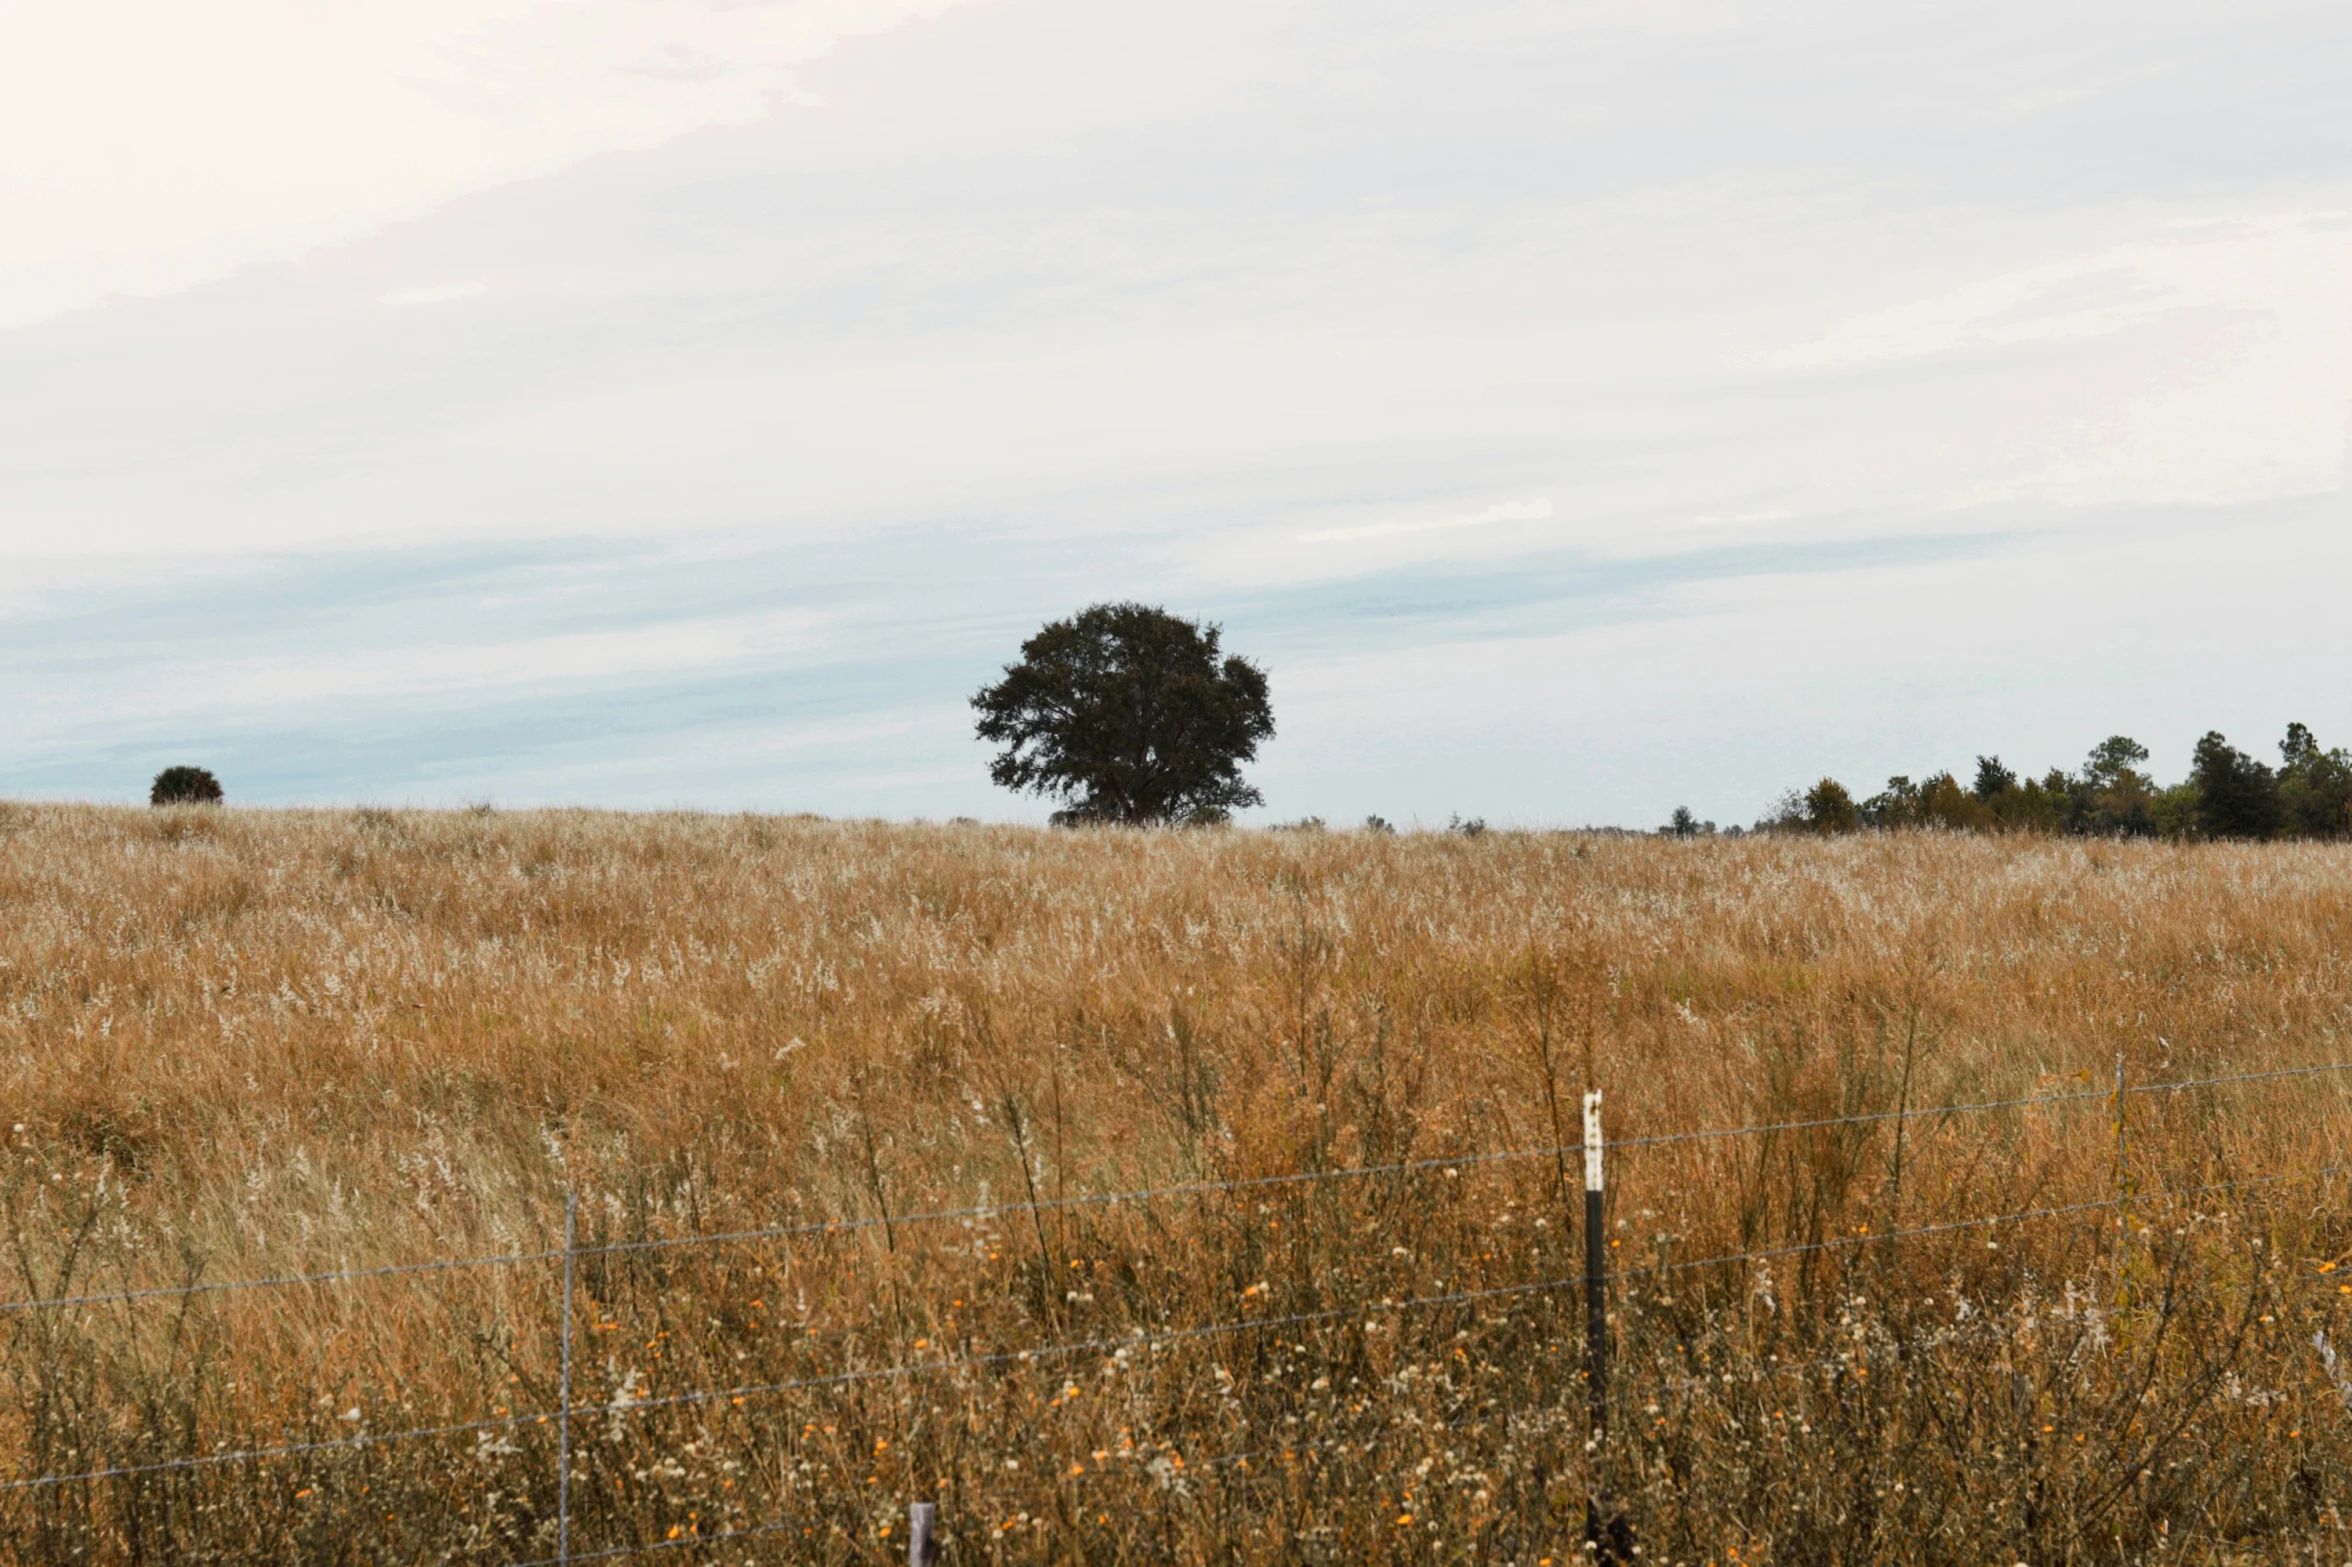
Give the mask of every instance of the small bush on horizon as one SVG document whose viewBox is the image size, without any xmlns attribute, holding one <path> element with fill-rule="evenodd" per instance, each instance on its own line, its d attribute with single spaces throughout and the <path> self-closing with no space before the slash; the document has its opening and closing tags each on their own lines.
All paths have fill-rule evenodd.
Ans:
<svg viewBox="0 0 2352 1567">
<path fill-rule="evenodd" d="M 154 808 L 191 804 L 216 805 L 223 803 L 224 791 L 216 776 L 209 769 L 187 765 L 175 765 L 166 768 L 157 774 L 151 786 L 150 803 Z"/>
</svg>

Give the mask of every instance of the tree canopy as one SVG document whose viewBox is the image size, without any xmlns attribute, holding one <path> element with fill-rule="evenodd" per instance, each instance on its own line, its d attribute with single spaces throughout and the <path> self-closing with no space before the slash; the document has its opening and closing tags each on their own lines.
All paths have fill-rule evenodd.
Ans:
<svg viewBox="0 0 2352 1567">
<path fill-rule="evenodd" d="M 2352 752 L 2321 746 L 2305 724 L 2289 724 L 2275 769 L 2210 732 L 2197 741 L 2188 778 L 2163 788 L 2143 769 L 2150 751 L 2129 736 L 2113 735 L 2093 747 L 2078 773 L 2055 767 L 2039 779 L 2022 775 L 1994 756 L 1977 756 L 1974 785 L 1964 788 L 1951 772 L 1889 778 L 1885 789 L 1857 803 L 1833 778 L 1786 797 L 1761 827 L 1829 833 L 1866 829 L 1923 828 L 1962 831 L 2022 831 L 2096 836 L 2266 840 L 2281 837 L 2332 839 L 2352 837 Z"/>
<path fill-rule="evenodd" d="M 1212 823 L 1263 800 L 1239 770 L 1274 732 L 1267 674 L 1250 660 L 1221 653 L 1221 630 L 1138 603 L 1096 604 L 1068 620 L 1051 622 L 1021 645 L 1021 659 L 973 697 L 979 738 L 1003 747 L 989 768 L 998 785 L 1065 800 L 1052 819 L 1058 825 Z"/>
<path fill-rule="evenodd" d="M 2201 836 L 2264 839 L 2276 836 L 2282 815 L 2276 774 L 2265 764 L 2232 746 L 2219 731 L 2210 731 L 2199 740 L 2194 750 L 2192 780 L 2196 789 L 2195 816 Z"/>
</svg>

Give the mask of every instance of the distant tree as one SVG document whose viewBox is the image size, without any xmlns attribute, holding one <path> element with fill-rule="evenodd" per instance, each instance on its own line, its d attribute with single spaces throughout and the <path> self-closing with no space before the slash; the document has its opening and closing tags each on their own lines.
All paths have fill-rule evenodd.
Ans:
<svg viewBox="0 0 2352 1567">
<path fill-rule="evenodd" d="M 2150 757 L 2147 749 L 2127 736 L 2115 735 L 2092 749 L 2080 781 L 2071 781 L 2068 829 L 2073 832 L 2111 836 L 2146 836 L 2157 830 L 2153 809 L 2157 792 L 2153 780 L 2139 768 Z"/>
<path fill-rule="evenodd" d="M 1852 832 L 1860 825 L 1859 811 L 1849 792 L 1835 780 L 1824 777 L 1803 795 L 1803 825 L 1809 831 L 1826 834 Z"/>
<path fill-rule="evenodd" d="M 2341 748 L 2321 749 L 2311 731 L 2301 723 L 2291 723 L 2281 744 L 2282 763 L 2278 775 L 2284 830 L 2295 837 L 2336 838 L 2352 833 L 2352 755 Z"/>
<path fill-rule="evenodd" d="M 1972 793 L 1977 800 L 1989 804 L 2018 786 L 2018 776 L 1995 756 L 1978 755 L 1977 764 Z"/>
<path fill-rule="evenodd" d="M 2202 737 L 2194 749 L 2191 780 L 2196 788 L 2196 825 L 2200 837 L 2266 840 L 2277 835 L 2284 817 L 2278 779 L 2269 767 L 2228 744 L 2217 730 Z"/>
<path fill-rule="evenodd" d="M 2056 830 L 2070 833 L 2084 831 L 2082 823 L 2087 815 L 2088 787 L 2061 768 L 2052 767 L 2040 782 L 2040 789 L 2048 803 Z"/>
<path fill-rule="evenodd" d="M 1267 674 L 1246 658 L 1220 655 L 1220 630 L 1138 603 L 1095 604 L 1069 620 L 1051 622 L 1021 646 L 1022 659 L 972 698 L 979 738 L 1003 746 L 989 768 L 994 782 L 1011 789 L 1060 797 L 1068 803 L 1051 818 L 1056 824 L 1222 822 L 1235 810 L 1263 803 L 1260 792 L 1243 781 L 1239 769 L 1274 732 Z"/>
<path fill-rule="evenodd" d="M 2174 842 L 2201 836 L 2199 817 L 2199 788 L 2194 778 L 2157 790 L 2149 806 L 2153 834 Z"/>
<path fill-rule="evenodd" d="M 1394 835 L 1395 827 L 1383 817 L 1373 813 L 1365 818 L 1364 831 L 1374 835 Z"/>
<path fill-rule="evenodd" d="M 1919 825 L 1919 789 L 1906 774 L 1889 777 L 1885 790 L 1864 800 L 1858 809 L 1861 823 L 1874 828 L 1891 829 Z"/>
<path fill-rule="evenodd" d="M 2053 795 L 2043 781 L 2026 778 L 1995 797 L 1988 805 L 1998 830 L 2053 834 L 2061 829 L 2061 798 Z"/>
<path fill-rule="evenodd" d="M 2149 759 L 2150 753 L 2147 748 L 2127 736 L 2115 735 L 2099 743 L 2091 752 L 2085 766 L 2085 778 L 2096 787 L 2112 783 L 2131 775 L 2136 768 Z"/>
<path fill-rule="evenodd" d="M 224 798 L 223 788 L 214 774 L 205 768 L 185 765 L 176 765 L 164 769 L 156 775 L 151 786 L 150 804 L 157 807 L 191 804 L 220 804 Z"/>
<path fill-rule="evenodd" d="M 1952 772 L 1943 771 L 1926 780 L 1921 786 L 1920 808 L 1924 824 L 1948 831 L 1979 831 L 1989 829 L 1993 824 L 1992 814 L 1984 802 L 1963 788 Z"/>
<path fill-rule="evenodd" d="M 1702 831 L 1700 821 L 1687 806 L 1677 806 L 1672 812 L 1669 822 L 1664 830 L 1667 835 L 1678 837 L 1690 837 L 1698 835 Z"/>
<path fill-rule="evenodd" d="M 1927 828 L 1954 831 L 1987 829 L 1994 824 L 1991 811 L 1962 788 L 1952 773 L 1943 770 L 1915 784 L 1905 775 L 1890 778 L 1886 789 L 1862 803 L 1857 812 L 1862 825 L 1886 829 Z"/>
</svg>

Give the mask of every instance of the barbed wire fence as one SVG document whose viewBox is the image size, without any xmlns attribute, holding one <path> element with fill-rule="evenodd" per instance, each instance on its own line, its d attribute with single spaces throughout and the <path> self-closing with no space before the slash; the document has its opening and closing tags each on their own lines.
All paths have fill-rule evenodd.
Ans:
<svg viewBox="0 0 2352 1567">
<path fill-rule="evenodd" d="M 232 1449 L 149 1462 L 0 1480 L 0 1495 L 553 1425 L 557 1426 L 557 1553 L 507 1567 L 558 1567 L 780 1535 L 800 1525 L 794 1519 L 578 1552 L 571 1548 L 571 1425 L 575 1418 L 627 1419 L 662 1410 L 905 1380 L 1360 1320 L 1582 1292 L 1586 1328 L 1584 1377 L 1592 1438 L 1605 1434 L 1609 1367 L 1608 1292 L 1612 1285 L 2100 1212 L 2120 1214 L 2127 1196 L 2182 1200 L 2352 1175 L 2352 1165 L 2336 1164 L 2140 1193 L 2124 1170 L 2126 1106 L 2134 1098 L 2345 1073 L 2352 1061 L 2136 1084 L 2124 1081 L 2119 1059 L 2116 1086 L 1609 1139 L 1604 1138 L 1599 1091 L 1587 1094 L 1582 1142 L 929 1210 L 889 1216 L 805 1222 L 690 1235 L 578 1244 L 576 1194 L 566 1193 L 564 1246 L 476 1256 L 0 1301 L 0 1318 L 71 1309 L 562 1263 L 559 1398 L 551 1408 L 492 1418 Z M 1320 1309 L 911 1360 L 826 1374 L 595 1401 L 575 1397 L 573 1295 L 581 1262 L 624 1255 L 843 1236 L 890 1226 L 965 1224 L 1063 1211 L 1137 1207 L 1191 1197 L 1256 1193 L 1384 1177 L 1573 1158 L 1584 1164 L 1584 1269 L 1577 1273 L 1524 1282 L 1349 1303 Z M 2118 1168 L 2113 1196 L 1612 1269 L 1604 1236 L 1607 1155 L 1837 1128 L 1955 1117 L 2093 1101 L 2114 1105 Z M 1244 1469 L 1267 1459 L 1350 1445 L 1338 1439 L 1222 1455 L 1206 1466 Z M 935 1560 L 932 1502 L 917 1502 L 910 1561 Z M 1839 1369 L 1844 1360 L 1778 1364 L 1770 1375 Z M 1448 1429 L 1470 1429 L 1509 1415 L 1452 1421 Z"/>
</svg>

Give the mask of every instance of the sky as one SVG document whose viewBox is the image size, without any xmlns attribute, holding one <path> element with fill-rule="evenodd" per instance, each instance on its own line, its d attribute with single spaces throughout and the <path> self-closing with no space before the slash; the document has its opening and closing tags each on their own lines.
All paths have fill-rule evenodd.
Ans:
<svg viewBox="0 0 2352 1567">
<path fill-rule="evenodd" d="M 237 803 L 575 805 L 1040 820 L 1052 803 L 993 789 L 967 701 L 1042 623 L 1103 599 L 1142 599 L 1206 621 L 1270 671 L 1278 732 L 1250 772 L 1267 802 L 1247 819 L 1655 826 L 1678 804 L 1728 824 L 1826 773 L 1864 791 L 1993 753 L 2038 774 L 2123 731 L 2173 777 L 2209 728 L 2266 755 L 2290 720 L 2352 744 L 2352 9 L 2331 3 L 1486 0 L 402 0 L 85 0 L 13 22 L 0 91 L 0 796 L 131 801 L 164 764 L 209 765 Z"/>
</svg>

